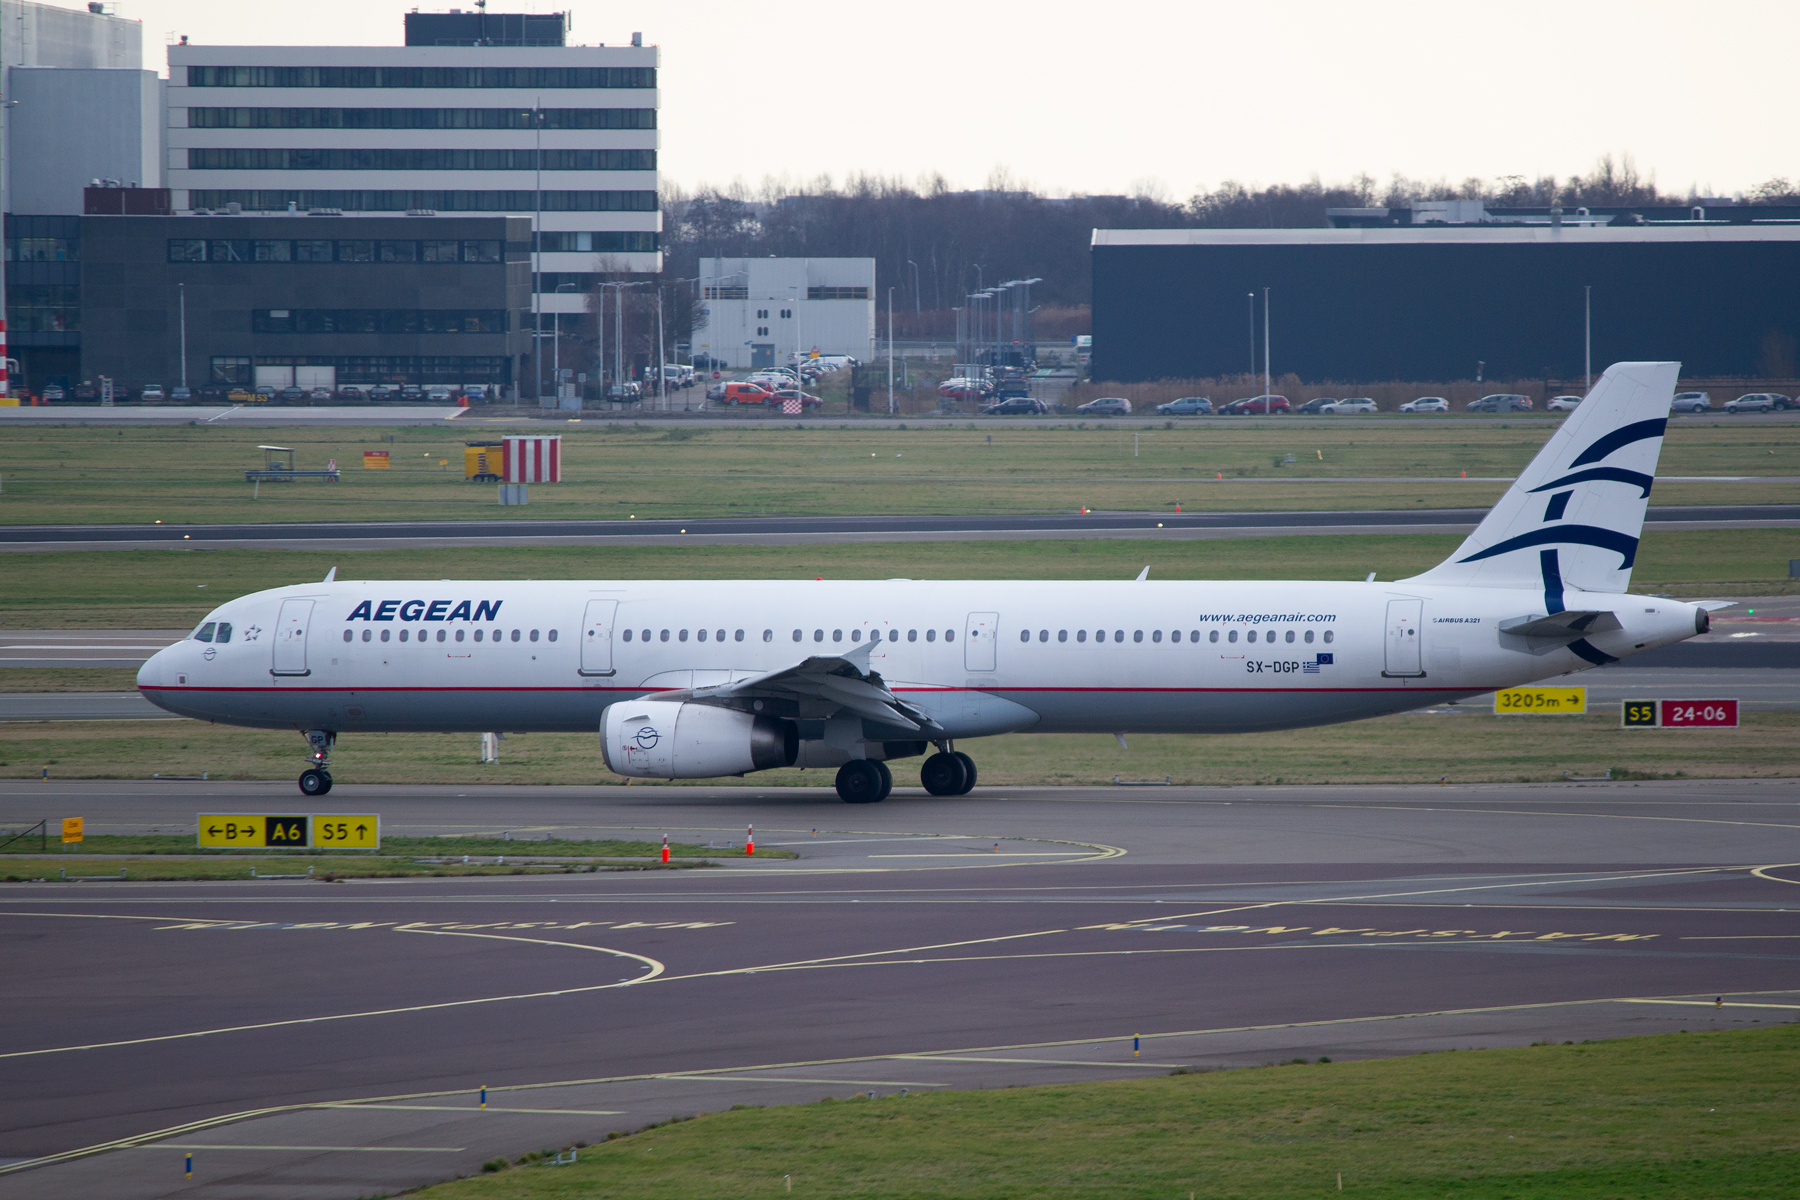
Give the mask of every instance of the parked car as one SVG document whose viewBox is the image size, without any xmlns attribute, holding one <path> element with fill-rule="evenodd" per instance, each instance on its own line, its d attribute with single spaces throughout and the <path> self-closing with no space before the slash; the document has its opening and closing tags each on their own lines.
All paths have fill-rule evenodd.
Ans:
<svg viewBox="0 0 1800 1200">
<path fill-rule="evenodd" d="M 399 390 L 398 399 L 403 402 L 421 401 L 424 397 L 424 389 L 421 385 L 405 384 Z"/>
<path fill-rule="evenodd" d="M 1288 415 L 1291 410 L 1290 403 L 1287 398 L 1279 395 L 1266 394 L 1261 396 L 1239 399 L 1219 410 L 1222 415 L 1242 415 L 1261 414 Z"/>
<path fill-rule="evenodd" d="M 1703 391 L 1676 393 L 1671 406 L 1671 412 L 1699 413 L 1712 411 L 1710 394 Z"/>
<path fill-rule="evenodd" d="M 1155 407 L 1155 411 L 1160 414 L 1173 416 L 1178 415 L 1210 415 L 1214 411 L 1210 398 L 1200 397 L 1184 397 Z"/>
<path fill-rule="evenodd" d="M 707 402 L 722 402 L 726 399 L 728 383 L 719 382 L 711 385 L 707 388 L 704 397 Z"/>
<path fill-rule="evenodd" d="M 1075 411 L 1089 416 L 1103 416 L 1126 415 L 1132 413 L 1132 405 L 1128 399 L 1120 397 L 1103 397 L 1078 406 Z"/>
<path fill-rule="evenodd" d="M 152 383 L 144 385 L 140 392 L 140 399 L 146 401 L 160 401 L 166 398 L 161 384 Z"/>
<path fill-rule="evenodd" d="M 462 387 L 462 394 L 471 404 L 485 402 L 488 397 L 488 386 L 480 384 L 470 384 Z"/>
<path fill-rule="evenodd" d="M 101 395 L 99 386 L 91 381 L 76 385 L 71 394 L 71 398 L 77 402 L 99 401 Z"/>
<path fill-rule="evenodd" d="M 745 381 L 735 381 L 722 384 L 722 394 L 719 398 L 721 403 L 738 405 L 747 404 L 766 404 L 773 394 L 773 388 L 766 388 L 759 384 Z"/>
<path fill-rule="evenodd" d="M 305 399 L 307 395 L 306 389 L 295 386 L 290 386 L 280 390 L 278 394 L 281 401 L 285 403 L 297 402 Z"/>
<path fill-rule="evenodd" d="M 372 403 L 383 403 L 391 401 L 395 397 L 397 389 L 393 386 L 386 384 L 377 384 L 368 389 L 367 398 Z"/>
<path fill-rule="evenodd" d="M 253 390 L 254 394 L 263 402 L 272 402 L 278 398 L 278 390 L 271 385 L 257 385 Z"/>
<path fill-rule="evenodd" d="M 801 402 L 803 408 L 813 408 L 822 407 L 822 398 L 795 388 L 790 387 L 775 389 L 767 403 L 772 407 L 778 407 L 784 402 L 798 398 Z"/>
<path fill-rule="evenodd" d="M 1424 396 L 1400 405 L 1399 411 L 1403 413 L 1450 412 L 1450 407 L 1446 398 L 1434 396 Z"/>
<path fill-rule="evenodd" d="M 1532 407 L 1532 401 L 1528 396 L 1517 394 L 1490 394 L 1470 403 L 1466 410 L 1472 412 L 1499 413 L 1520 412 L 1529 411 Z"/>
<path fill-rule="evenodd" d="M 979 410 L 979 415 L 1005 416 L 1010 415 L 1036 415 L 1048 412 L 1049 408 L 1043 401 L 1026 396 L 1013 396 L 988 405 Z"/>
<path fill-rule="evenodd" d="M 344 385 L 338 389 L 338 399 L 354 402 L 360 402 L 368 398 L 365 389 L 358 385 Z"/>
<path fill-rule="evenodd" d="M 1365 397 L 1351 397 L 1334 401 L 1321 407 L 1320 412 L 1326 414 L 1371 414 L 1379 411 L 1374 399 Z"/>
<path fill-rule="evenodd" d="M 316 402 L 330 403 L 334 398 L 334 393 L 330 388 L 322 387 L 315 387 L 307 392 L 307 399 L 309 403 Z"/>
<path fill-rule="evenodd" d="M 170 391 L 169 396 L 172 401 L 183 402 L 190 402 L 193 398 L 193 393 L 190 388 L 183 386 L 175 386 Z"/>
<path fill-rule="evenodd" d="M 947 399 L 978 401 L 986 399 L 993 389 L 986 381 L 967 379 L 951 379 L 938 386 L 939 393 Z"/>
<path fill-rule="evenodd" d="M 1299 413 L 1319 415 L 1326 405 L 1337 403 L 1336 398 L 1330 397 L 1317 397 L 1299 405 L 1291 411 Z"/>
<path fill-rule="evenodd" d="M 1584 397 L 1572 395 L 1558 395 L 1547 400 L 1545 406 L 1546 411 L 1566 412 L 1576 410 Z"/>
<path fill-rule="evenodd" d="M 1743 412 L 1785 410 L 1793 406 L 1793 402 L 1788 396 L 1777 393 L 1754 393 L 1741 396 L 1723 405 L 1725 411 L 1732 414 Z"/>
<path fill-rule="evenodd" d="M 451 389 L 446 386 L 434 386 L 426 390 L 425 398 L 428 402 L 449 404 L 454 400 Z"/>
<path fill-rule="evenodd" d="M 48 385 L 42 390 L 40 397 L 45 403 L 65 401 L 66 397 L 64 389 L 56 385 Z"/>
</svg>

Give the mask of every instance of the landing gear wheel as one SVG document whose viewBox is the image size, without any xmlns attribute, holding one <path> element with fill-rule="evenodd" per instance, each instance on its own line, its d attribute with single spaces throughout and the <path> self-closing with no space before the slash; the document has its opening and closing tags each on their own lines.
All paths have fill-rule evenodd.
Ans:
<svg viewBox="0 0 1800 1200">
<path fill-rule="evenodd" d="M 948 796 L 962 794 L 966 772 L 962 759 L 955 754 L 940 752 L 926 759 L 920 770 L 921 783 L 929 794 L 936 796 Z"/>
<path fill-rule="evenodd" d="M 298 780 L 300 791 L 307 796 L 323 796 L 331 790 L 332 782 L 330 775 L 325 771 L 314 768 L 309 768 L 301 773 Z"/>
<path fill-rule="evenodd" d="M 953 755 L 960 762 L 964 769 L 965 777 L 962 786 L 953 794 L 960 795 L 966 795 L 975 787 L 977 778 L 977 768 L 975 762 L 965 753 L 954 750 Z"/>
<path fill-rule="evenodd" d="M 877 764 L 868 760 L 854 760 L 843 764 L 836 776 L 836 789 L 841 798 L 847 803 L 870 803 L 878 801 L 882 794 L 882 778 Z"/>
<path fill-rule="evenodd" d="M 894 784 L 892 773 L 884 761 L 870 760 L 879 773 L 881 780 L 881 786 L 878 794 L 875 798 L 877 802 L 885 800 L 891 792 Z"/>
</svg>

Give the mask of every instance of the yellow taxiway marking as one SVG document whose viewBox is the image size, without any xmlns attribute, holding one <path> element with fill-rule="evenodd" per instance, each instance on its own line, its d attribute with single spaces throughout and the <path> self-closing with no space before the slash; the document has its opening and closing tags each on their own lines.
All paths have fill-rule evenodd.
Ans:
<svg viewBox="0 0 1800 1200">
<path fill-rule="evenodd" d="M 484 1112 L 494 1113 L 601 1116 L 625 1115 L 624 1110 L 586 1110 L 488 1107 L 484 1109 L 471 1105 L 425 1105 L 347 1102 L 322 1103 L 312 1107 L 323 1109 L 362 1109 L 386 1111 L 409 1111 L 458 1112 L 478 1115 Z"/>
<path fill-rule="evenodd" d="M 212 1151 L 287 1151 L 310 1152 L 385 1152 L 410 1153 L 463 1152 L 467 1147 L 354 1146 L 264 1145 L 176 1143 L 159 1143 L 136 1147 L 140 1149 L 155 1150 L 161 1149 L 191 1151 L 197 1150 Z"/>
<path fill-rule="evenodd" d="M 655 1079 L 686 1081 L 705 1081 L 764 1082 L 860 1086 L 878 1086 L 919 1088 L 951 1086 L 946 1084 L 905 1081 L 878 1081 L 847 1079 L 799 1078 L 757 1075 L 723 1074 L 707 1072 L 691 1072 L 656 1075 Z"/>
<path fill-rule="evenodd" d="M 1800 938 L 1800 935 L 1687 935 L 1678 940 L 1779 940 Z"/>
<path fill-rule="evenodd" d="M 1621 1003 L 1666 1005 L 1677 1006 L 1695 1006 L 1711 1008 L 1727 1007 L 1791 1010 L 1800 1010 L 1800 1004 L 1775 1004 L 1763 1002 L 1726 1001 L 1724 1005 L 1717 1004 L 1712 1000 L 1705 1000 L 1632 998 L 1620 1000 Z"/>
<path fill-rule="evenodd" d="M 926 1053 L 897 1055 L 891 1057 L 909 1061 L 934 1061 L 1084 1067 L 1109 1069 L 1122 1066 L 1158 1069 L 1177 1069 L 1186 1064 L 1153 1063 L 1131 1060 L 1122 1061 L 1062 1060 Z"/>
<path fill-rule="evenodd" d="M 1800 885 L 1800 880 L 1793 880 L 1767 874 L 1770 871 L 1798 867 L 1800 863 L 1792 863 L 1788 864 L 1773 864 L 1755 868 L 1750 873 L 1755 876 L 1766 880 L 1794 885 Z"/>
</svg>

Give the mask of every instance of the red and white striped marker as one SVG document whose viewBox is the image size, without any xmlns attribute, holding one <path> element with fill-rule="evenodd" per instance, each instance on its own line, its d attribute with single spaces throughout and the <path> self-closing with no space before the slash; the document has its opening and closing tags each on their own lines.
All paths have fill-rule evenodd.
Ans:
<svg viewBox="0 0 1800 1200">
<path fill-rule="evenodd" d="M 746 852 L 747 856 L 754 854 L 754 830 L 752 824 L 747 827 Z"/>
<path fill-rule="evenodd" d="M 670 860 L 670 850 L 668 840 L 668 835 L 665 834 L 662 845 L 661 854 L 661 862 L 667 864 Z"/>
</svg>

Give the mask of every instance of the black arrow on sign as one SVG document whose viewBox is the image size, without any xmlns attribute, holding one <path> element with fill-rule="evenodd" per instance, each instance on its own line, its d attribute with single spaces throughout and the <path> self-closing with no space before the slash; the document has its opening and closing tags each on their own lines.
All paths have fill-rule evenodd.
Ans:
<svg viewBox="0 0 1800 1200">
<path fill-rule="evenodd" d="M 214 826 L 208 828 L 207 833 L 211 836 L 217 836 L 218 832 L 218 827 Z"/>
<path fill-rule="evenodd" d="M 357 831 L 359 838 L 359 840 L 366 836 L 367 826 L 363 824 L 359 824 L 357 827 Z"/>
</svg>

